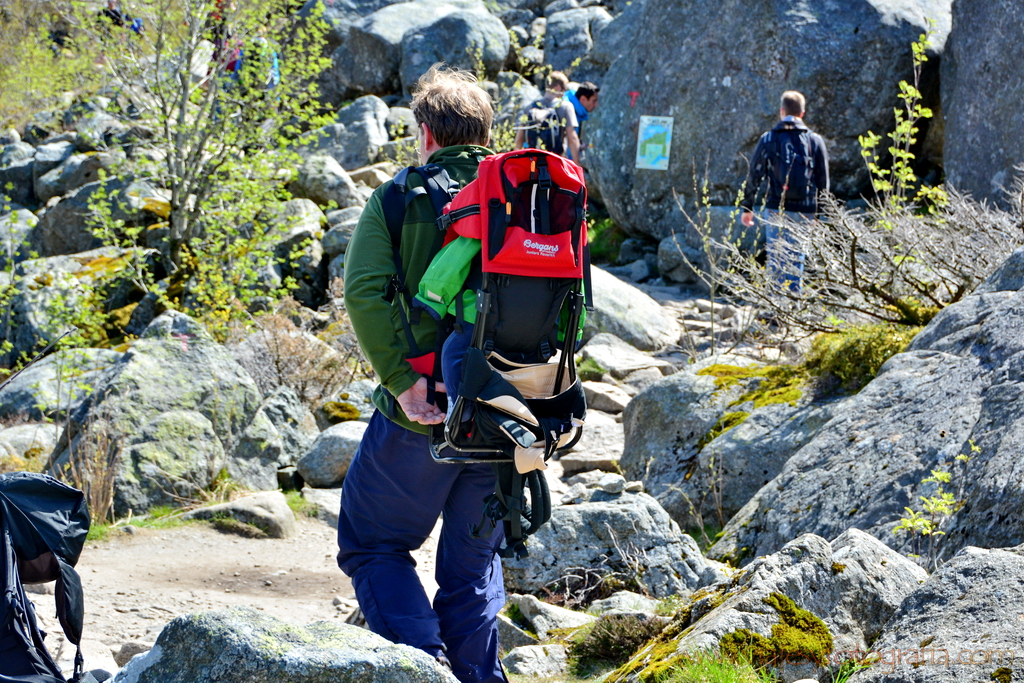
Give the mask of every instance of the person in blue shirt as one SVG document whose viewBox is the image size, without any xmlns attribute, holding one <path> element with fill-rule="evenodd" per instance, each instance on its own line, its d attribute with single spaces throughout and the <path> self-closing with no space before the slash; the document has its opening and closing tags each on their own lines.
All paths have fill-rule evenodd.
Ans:
<svg viewBox="0 0 1024 683">
<path fill-rule="evenodd" d="M 566 92 L 565 98 L 573 107 L 575 111 L 578 124 L 576 128 L 577 135 L 581 137 L 581 149 L 583 148 L 581 132 L 582 122 L 588 119 L 590 113 L 594 111 L 598 104 L 599 92 L 599 87 L 593 83 L 588 81 L 578 85 L 574 90 L 571 89 Z M 569 158 L 572 158 L 570 153 Z"/>
</svg>

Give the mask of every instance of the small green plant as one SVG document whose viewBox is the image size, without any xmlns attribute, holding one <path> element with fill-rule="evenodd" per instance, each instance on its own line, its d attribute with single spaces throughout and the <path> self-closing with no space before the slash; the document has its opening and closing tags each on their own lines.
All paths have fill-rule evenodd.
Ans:
<svg viewBox="0 0 1024 683">
<path fill-rule="evenodd" d="M 584 381 L 599 381 L 607 371 L 607 370 L 591 357 L 589 357 L 577 363 L 577 375 Z"/>
<path fill-rule="evenodd" d="M 919 88 L 923 64 L 928 60 L 927 50 L 931 45 L 930 39 L 934 29 L 930 28 L 928 32 L 921 35 L 918 41 L 912 43 L 913 85 L 902 80 L 899 85 L 899 97 L 904 109 L 895 108 L 895 129 L 886 136 L 892 141 L 886 150 L 891 157 L 891 168 L 886 168 L 882 165 L 879 147 L 882 137 L 870 131 L 858 138 L 870 175 L 872 186 L 875 192 L 891 210 L 903 210 L 908 201 L 929 207 L 931 211 L 946 204 L 949 198 L 942 188 L 918 184 L 918 179 L 912 167 L 915 156 L 911 150 L 917 141 L 918 121 L 934 117 L 931 109 L 922 105 L 922 95 Z"/>
<path fill-rule="evenodd" d="M 945 535 L 944 528 L 950 520 L 965 504 L 964 491 L 968 466 L 981 450 L 971 439 L 969 445 L 970 455 L 961 453 L 956 456 L 948 469 L 933 469 L 930 476 L 923 479 L 922 484 L 936 484 L 935 492 L 929 496 L 919 496 L 923 510 L 915 510 L 909 506 L 904 508 L 905 513 L 893 530 L 894 534 L 905 533 L 909 536 L 913 550 L 911 556 L 923 563 L 926 569 L 933 570 L 939 562 L 939 555 L 937 543 L 939 536 Z M 954 491 L 946 490 L 945 486 L 954 486 Z"/>
<path fill-rule="evenodd" d="M 285 494 L 287 503 L 289 507 L 296 516 L 308 518 L 316 518 L 320 507 L 309 501 L 298 491 L 290 491 Z"/>
<path fill-rule="evenodd" d="M 872 665 L 872 661 L 848 659 L 842 662 L 838 668 L 832 674 L 831 683 L 847 683 L 857 672 L 869 670 Z"/>
<path fill-rule="evenodd" d="M 658 620 L 635 615 L 606 615 L 575 633 L 569 647 L 569 655 L 577 673 L 586 673 L 598 665 L 617 666 L 624 664 L 643 646 L 660 632 L 663 626 Z"/>
<path fill-rule="evenodd" d="M 671 617 L 675 615 L 684 605 L 688 604 L 688 598 L 677 594 L 673 594 L 660 600 L 655 610 L 655 614 L 659 616 L 666 616 Z"/>
<path fill-rule="evenodd" d="M 758 668 L 747 659 L 742 657 L 734 657 L 707 651 L 701 651 L 679 659 L 668 669 L 657 677 L 657 683 L 775 683 L 776 679 L 770 671 L 764 668 Z"/>
<path fill-rule="evenodd" d="M 621 247 L 626 237 L 626 233 L 609 217 L 591 220 L 588 230 L 588 239 L 592 260 L 596 263 L 614 263 L 618 260 Z"/>
</svg>

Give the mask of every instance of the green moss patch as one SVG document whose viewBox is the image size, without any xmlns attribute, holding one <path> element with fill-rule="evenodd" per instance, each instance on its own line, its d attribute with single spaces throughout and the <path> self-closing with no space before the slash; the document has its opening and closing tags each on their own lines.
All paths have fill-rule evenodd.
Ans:
<svg viewBox="0 0 1024 683">
<path fill-rule="evenodd" d="M 625 232 L 609 217 L 590 221 L 590 226 L 588 230 L 588 241 L 590 248 L 591 257 L 594 263 L 613 263 L 618 260 L 621 247 L 627 236 Z"/>
<path fill-rule="evenodd" d="M 776 666 L 784 662 L 795 662 L 810 661 L 820 666 L 826 665 L 828 655 L 833 651 L 833 639 L 826 624 L 811 612 L 800 608 L 787 596 L 778 593 L 774 593 L 764 599 L 765 603 L 774 608 L 779 614 L 780 622 L 772 627 L 772 637 L 766 637 L 746 629 L 741 629 L 725 635 L 720 642 L 720 648 L 723 654 L 736 659 L 746 657 L 757 666 Z"/>
<path fill-rule="evenodd" d="M 342 401 L 333 401 L 325 403 L 322 407 L 322 410 L 332 424 L 336 424 L 347 421 L 353 421 L 358 419 L 360 415 L 359 411 L 353 404 Z"/>
<path fill-rule="evenodd" d="M 839 332 L 818 335 L 813 341 L 804 365 L 810 374 L 825 378 L 833 378 L 847 392 L 856 393 L 876 376 L 883 363 L 894 355 L 903 351 L 922 328 L 879 324 L 855 327 Z"/>
<path fill-rule="evenodd" d="M 715 364 L 701 370 L 696 374 L 716 377 L 715 385 L 720 389 L 726 389 L 744 380 L 759 380 L 754 385 L 728 406 L 733 407 L 752 401 L 755 408 L 781 403 L 795 404 L 802 395 L 801 387 L 809 377 L 802 367 L 787 365 L 745 367 L 721 364 Z"/>
<path fill-rule="evenodd" d="M 230 517 L 219 517 L 211 520 L 212 525 L 219 531 L 238 535 L 249 538 L 269 538 L 265 531 L 255 526 Z"/>
<path fill-rule="evenodd" d="M 996 681 L 998 683 L 1011 683 L 1013 671 L 1007 667 L 1000 667 L 991 673 L 990 677 L 992 681 Z"/>
</svg>

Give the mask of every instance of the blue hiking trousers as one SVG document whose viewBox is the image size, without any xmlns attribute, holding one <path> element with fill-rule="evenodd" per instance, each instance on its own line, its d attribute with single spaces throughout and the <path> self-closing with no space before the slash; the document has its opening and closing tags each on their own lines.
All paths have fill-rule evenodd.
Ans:
<svg viewBox="0 0 1024 683">
<path fill-rule="evenodd" d="M 496 616 L 505 603 L 501 562 L 496 553 L 504 537 L 501 525 L 478 539 L 470 531 L 482 519 L 484 498 L 494 492 L 495 476 L 489 464 L 452 465 L 433 462 L 428 449 L 428 436 L 402 428 L 375 411 L 344 481 L 338 528 L 338 565 L 350 577 L 369 629 L 391 641 L 416 647 L 434 656 L 444 652 L 451 663 L 456 677 L 463 683 L 497 683 L 506 681 L 499 659 Z M 434 571 L 439 589 L 431 605 L 415 572 L 415 563 L 409 552 L 420 547 L 431 532 L 439 515 L 444 515 Z"/>
</svg>

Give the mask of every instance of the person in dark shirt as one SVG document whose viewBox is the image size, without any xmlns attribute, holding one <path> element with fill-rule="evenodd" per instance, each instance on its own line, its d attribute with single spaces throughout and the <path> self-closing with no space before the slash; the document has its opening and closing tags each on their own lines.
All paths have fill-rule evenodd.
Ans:
<svg viewBox="0 0 1024 683">
<path fill-rule="evenodd" d="M 787 283 L 793 291 L 799 291 L 806 256 L 799 242 L 798 236 L 782 227 L 778 215 L 783 214 L 793 220 L 814 220 L 817 213 L 819 194 L 829 190 L 828 154 L 823 139 L 804 124 L 805 97 L 797 91 L 786 91 L 781 98 L 778 124 L 760 137 L 752 157 L 742 202 L 742 224 L 748 228 L 754 225 L 756 207 L 764 225 L 768 267 L 782 283 Z M 755 202 L 766 179 L 768 188 L 759 205 Z"/>
</svg>

